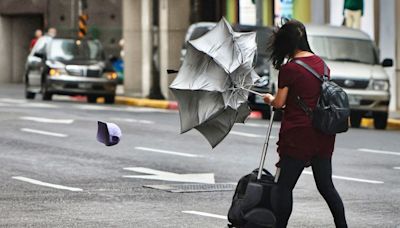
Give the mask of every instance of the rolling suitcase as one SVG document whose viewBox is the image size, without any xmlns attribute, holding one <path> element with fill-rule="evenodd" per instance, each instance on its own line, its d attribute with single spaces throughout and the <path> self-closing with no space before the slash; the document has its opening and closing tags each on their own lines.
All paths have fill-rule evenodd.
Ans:
<svg viewBox="0 0 400 228">
<path fill-rule="evenodd" d="M 264 169 L 264 165 L 267 151 L 275 112 L 272 110 L 266 138 L 264 144 L 259 166 L 259 168 L 241 178 L 239 181 L 234 194 L 231 206 L 228 213 L 228 220 L 230 223 L 227 227 L 244 228 L 259 228 L 274 227 L 276 219 L 273 213 L 272 192 L 276 185 L 274 176 L 271 173 Z"/>
</svg>

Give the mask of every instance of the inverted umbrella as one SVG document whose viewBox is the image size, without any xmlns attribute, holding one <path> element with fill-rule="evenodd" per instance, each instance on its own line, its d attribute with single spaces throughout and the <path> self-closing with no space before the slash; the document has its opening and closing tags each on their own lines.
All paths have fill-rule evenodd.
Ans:
<svg viewBox="0 0 400 228">
<path fill-rule="evenodd" d="M 181 134 L 195 128 L 206 138 L 213 148 L 221 142 L 229 132 L 236 122 L 244 122 L 250 113 L 250 110 L 247 104 L 248 94 L 252 85 L 259 77 L 253 69 L 253 62 L 257 47 L 255 40 L 256 36 L 256 32 L 244 33 L 234 32 L 232 28 L 226 20 L 222 19 L 214 28 L 200 38 L 188 42 L 188 46 L 186 56 L 175 80 L 171 83 L 170 88 L 179 103 L 179 109 L 181 125 Z"/>
</svg>

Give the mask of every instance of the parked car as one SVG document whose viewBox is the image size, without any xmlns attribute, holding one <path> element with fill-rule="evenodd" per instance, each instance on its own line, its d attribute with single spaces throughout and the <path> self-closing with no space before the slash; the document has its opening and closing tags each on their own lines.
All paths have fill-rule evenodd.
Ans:
<svg viewBox="0 0 400 228">
<path fill-rule="evenodd" d="M 51 100 L 53 94 L 72 95 L 87 95 L 88 102 L 95 103 L 98 97 L 105 97 L 105 103 L 114 103 L 117 81 L 117 75 L 110 63 L 105 57 L 102 46 L 98 40 L 82 40 L 76 39 L 54 38 L 46 36 L 38 40 L 28 57 L 25 68 L 25 95 L 27 99 L 34 99 L 37 93 L 42 93 L 43 100 Z"/>
<path fill-rule="evenodd" d="M 258 48 L 257 52 L 257 56 L 255 60 L 255 70 L 257 74 L 261 77 L 253 87 L 252 90 L 262 93 L 275 93 L 275 87 L 270 81 L 269 65 L 270 65 L 269 59 L 269 55 L 267 52 L 267 43 L 269 39 L 272 34 L 272 28 L 268 27 L 257 26 L 247 25 L 242 25 L 238 24 L 238 25 L 233 26 L 234 30 L 240 32 L 250 32 L 255 31 L 257 35 L 256 39 Z M 191 40 L 197 39 L 215 27 L 216 23 L 214 22 L 200 22 L 191 25 L 188 29 L 185 37 L 185 41 L 182 48 L 181 53 L 181 59 L 183 62 L 183 59 L 186 54 L 187 42 Z M 264 103 L 263 98 L 259 96 L 255 96 L 254 94 L 249 94 L 249 105 L 252 110 L 258 110 L 262 112 L 263 118 L 269 118 L 270 114 L 270 107 Z"/>
<path fill-rule="evenodd" d="M 325 60 L 331 71 L 331 79 L 345 90 L 348 95 L 351 109 L 350 123 L 352 127 L 360 127 L 362 117 L 368 116 L 373 117 L 375 129 L 385 129 L 387 125 L 389 103 L 390 99 L 389 82 L 389 78 L 383 67 L 390 67 L 394 64 L 392 59 L 385 59 L 380 64 L 379 59 L 378 50 L 368 35 L 360 30 L 351 29 L 346 27 L 310 25 L 306 26 L 308 38 L 311 48 L 314 52 Z M 274 70 L 273 74 L 278 73 Z"/>
</svg>

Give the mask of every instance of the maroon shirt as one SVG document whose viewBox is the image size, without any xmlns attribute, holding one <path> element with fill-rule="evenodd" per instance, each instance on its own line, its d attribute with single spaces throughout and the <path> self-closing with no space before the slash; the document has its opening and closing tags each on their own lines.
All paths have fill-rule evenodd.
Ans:
<svg viewBox="0 0 400 228">
<path fill-rule="evenodd" d="M 310 109 L 314 109 L 320 96 L 321 84 L 319 80 L 303 67 L 293 62 L 289 62 L 281 67 L 278 77 L 278 88 L 288 87 L 289 89 L 280 130 L 278 145 L 278 152 L 280 156 L 284 155 L 299 159 L 306 161 L 308 166 L 311 159 L 316 156 L 326 158 L 330 158 L 334 149 L 335 135 L 328 135 L 319 131 L 312 126 L 311 120 L 299 106 L 296 100 L 296 95 L 300 96 Z M 324 69 L 324 61 L 319 57 L 313 54 L 313 56 L 294 58 L 301 60 L 312 68 L 321 75 L 323 75 Z"/>
</svg>

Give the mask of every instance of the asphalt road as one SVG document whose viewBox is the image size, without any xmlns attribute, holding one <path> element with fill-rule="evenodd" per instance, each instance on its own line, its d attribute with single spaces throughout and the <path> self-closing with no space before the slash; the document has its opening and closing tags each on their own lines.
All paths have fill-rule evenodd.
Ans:
<svg viewBox="0 0 400 228">
<path fill-rule="evenodd" d="M 214 151 L 196 130 L 179 135 L 179 116 L 177 112 L 171 111 L 113 105 L 91 105 L 64 97 L 57 97 L 51 102 L 44 102 L 40 100 L 30 101 L 23 99 L 23 88 L 18 85 L 0 86 L 0 158 L 0 227 L 193 227 L 226 227 L 225 217 L 231 202 L 233 191 L 182 193 L 174 193 L 142 187 L 148 185 L 185 184 L 189 181 L 197 181 L 221 183 L 234 183 L 257 166 L 266 130 L 267 120 L 249 120 L 247 125 L 236 125 L 231 133 Z M 379 131 L 371 129 L 352 129 L 347 133 L 338 136 L 333 161 L 334 182 L 344 202 L 349 227 L 400 227 L 400 131 Z M 308 168 L 301 177 L 294 192 L 294 208 L 288 227 L 334 227 L 328 207 L 317 191 L 312 177 Z M 121 142 L 114 147 L 106 147 L 96 141 L 97 120 L 113 122 L 121 127 L 123 134 Z M 277 158 L 275 146 L 279 123 L 275 123 L 267 159 L 267 168 L 272 171 Z"/>
</svg>

